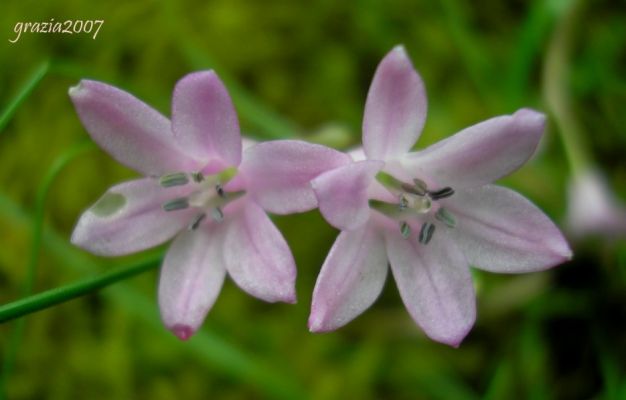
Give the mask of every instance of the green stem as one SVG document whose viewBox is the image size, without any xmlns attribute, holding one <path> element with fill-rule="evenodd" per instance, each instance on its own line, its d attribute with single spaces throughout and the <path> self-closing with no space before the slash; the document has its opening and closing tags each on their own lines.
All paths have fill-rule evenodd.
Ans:
<svg viewBox="0 0 626 400">
<path fill-rule="evenodd" d="M 263 397 L 289 400 L 309 398 L 292 371 L 282 367 L 284 360 L 278 358 L 260 359 L 236 346 L 209 329 L 203 329 L 197 332 L 189 342 L 183 342 L 178 340 L 162 326 L 162 322 L 156 313 L 153 299 L 127 285 L 121 283 L 102 293 L 104 297 L 111 299 L 148 327 L 154 334 L 154 340 L 160 340 L 164 346 L 176 346 L 180 350 L 222 376 L 226 376 L 244 384 L 251 384 L 257 388 Z M 96 273 L 101 267 L 83 252 L 70 245 L 64 235 L 60 235 L 49 227 L 44 227 L 42 245 L 49 251 L 51 256 L 59 260 L 59 267 L 82 273 Z M 23 229 L 32 221 L 32 217 L 26 213 L 23 209 L 0 191 L 0 215 L 18 230 Z M 153 257 L 160 258 L 163 254 L 157 254 Z"/>
<path fill-rule="evenodd" d="M 28 264 L 26 270 L 26 278 L 23 286 L 21 296 L 25 297 L 31 294 L 36 275 L 36 268 L 38 264 L 41 246 L 45 207 L 45 200 L 54 180 L 67 165 L 78 156 L 95 147 L 91 142 L 77 144 L 57 158 L 44 176 L 40 184 L 36 195 L 35 208 L 35 217 L 32 223 L 32 236 Z M 6 384 L 13 369 L 23 333 L 25 320 L 20 318 L 12 329 L 9 341 L 10 344 L 3 362 L 3 366 L 2 375 L 0 379 L 0 399 L 4 398 Z"/>
<path fill-rule="evenodd" d="M 50 189 L 54 181 L 64 168 L 71 162 L 79 156 L 95 148 L 94 142 L 82 142 L 75 145 L 56 159 L 43 178 L 40 184 L 36 195 L 35 210 L 35 216 L 33 224 L 33 229 L 30 256 L 27 271 L 27 278 L 23 290 L 23 295 L 29 295 L 32 291 L 34 283 L 36 268 L 39 258 L 45 209 L 45 202 Z"/>
<path fill-rule="evenodd" d="M 9 103 L 2 114 L 0 116 L 0 132 L 2 132 L 20 106 L 34 90 L 47 74 L 49 70 L 50 64 L 48 60 L 46 60 L 36 68 L 36 69 L 19 91 L 17 95 Z"/>
<path fill-rule="evenodd" d="M 65 302 L 84 295 L 89 294 L 119 281 L 124 280 L 152 269 L 156 268 L 160 265 L 160 261 L 152 258 L 127 266 L 121 267 L 97 277 L 85 279 L 81 281 L 58 287 L 0 306 L 0 323 L 6 322 Z"/>
<path fill-rule="evenodd" d="M 582 8 L 582 2 L 574 0 L 564 5 L 564 9 L 560 11 L 561 15 L 557 24 L 549 45 L 544 70 L 543 89 L 546 102 L 552 113 L 556 122 L 569 164 L 573 173 L 577 174 L 589 167 L 590 163 L 590 157 L 585 150 L 583 130 L 574 116 L 568 90 L 568 85 L 570 73 L 569 64 L 569 58 L 572 46 L 572 40 L 573 32 Z"/>
</svg>

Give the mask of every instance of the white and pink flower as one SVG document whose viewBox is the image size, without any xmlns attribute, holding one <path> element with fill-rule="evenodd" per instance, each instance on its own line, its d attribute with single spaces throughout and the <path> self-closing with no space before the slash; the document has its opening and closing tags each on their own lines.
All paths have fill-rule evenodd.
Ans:
<svg viewBox="0 0 626 400">
<path fill-rule="evenodd" d="M 282 214 L 311 210 L 318 205 L 309 181 L 323 171 L 351 162 L 347 155 L 325 147 L 298 141 L 276 141 L 249 145 L 243 152 L 238 119 L 234 107 L 225 87 L 213 71 L 204 71 L 186 75 L 176 85 L 173 96 L 171 121 L 130 94 L 106 84 L 93 81 L 83 81 L 69 92 L 80 119 L 94 141 L 121 163 L 140 172 L 146 177 L 111 187 L 93 206 L 83 213 L 72 235 L 73 243 L 96 254 L 108 256 L 124 255 L 152 247 L 174 238 L 162 265 L 158 294 L 163 323 L 181 339 L 187 339 L 197 330 L 215 301 L 227 273 L 246 292 L 265 301 L 294 303 L 296 270 L 294 260 L 286 241 L 264 211 Z"/>
<path fill-rule="evenodd" d="M 383 288 L 389 263 L 401 296 L 411 316 L 431 339 L 454 346 L 459 344 L 474 324 L 476 312 L 474 291 L 469 265 L 492 272 L 517 273 L 543 270 L 570 259 L 572 253 L 562 234 L 546 215 L 528 200 L 512 190 L 490 184 L 498 179 L 513 172 L 526 162 L 534 152 L 544 131 L 545 118 L 543 114 L 527 109 L 481 122 L 421 151 L 408 152 L 419 137 L 425 122 L 427 103 L 423 82 L 413 67 L 403 47 L 397 46 L 383 59 L 374 75 L 365 106 L 363 125 L 363 148 L 352 153 L 353 162 L 321 174 L 312 181 L 321 212 L 332 225 L 342 230 L 323 265 L 314 290 L 309 327 L 314 332 L 335 330 L 355 318 L 373 303 Z"/>
</svg>

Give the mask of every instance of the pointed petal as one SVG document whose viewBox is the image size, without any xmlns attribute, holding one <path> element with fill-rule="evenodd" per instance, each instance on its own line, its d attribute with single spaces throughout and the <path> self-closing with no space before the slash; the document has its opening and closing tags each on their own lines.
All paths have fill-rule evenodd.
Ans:
<svg viewBox="0 0 626 400">
<path fill-rule="evenodd" d="M 222 163 L 222 167 L 237 166 L 241 162 L 242 142 L 237 115 L 231 99 L 225 87 L 213 70 L 192 73 L 185 76 L 177 84 L 174 91 L 172 103 L 172 126 L 174 134 L 183 148 L 188 152 L 203 160 Z"/>
<path fill-rule="evenodd" d="M 449 238 L 446 231 L 436 231 L 428 245 L 419 244 L 416 235 L 404 240 L 399 233 L 387 233 L 386 244 L 391 268 L 402 299 L 412 317 L 431 339 L 453 346 L 458 346 L 474 324 L 476 313 L 475 296 L 469 268 L 465 259 L 459 248 Z"/>
<path fill-rule="evenodd" d="M 414 68 L 403 46 L 397 46 L 387 54 L 378 66 L 368 93 L 364 114 L 363 127 L 363 144 L 365 152 L 369 159 L 387 160 L 395 158 L 407 152 L 417 140 L 425 123 L 427 108 L 427 103 L 424 85 L 419 75 Z"/>
<path fill-rule="evenodd" d="M 194 210 L 180 210 L 167 212 L 162 209 L 162 203 L 185 195 L 184 188 L 173 188 L 163 189 L 155 179 L 146 178 L 127 182 L 111 187 L 97 202 L 82 214 L 73 232 L 71 239 L 72 243 L 95 254 L 107 256 L 114 256 L 128 254 L 143 250 L 160 244 L 168 240 L 186 226 L 193 215 Z"/>
<path fill-rule="evenodd" d="M 463 251 L 470 264 L 485 270 L 503 273 L 515 273 L 537 271 L 554 266 L 570 259 L 572 252 L 560 231 L 546 215 L 527 199 L 512 190 L 492 185 L 488 185 L 480 188 L 469 189 L 455 194 L 445 201 L 445 207 L 456 217 L 457 225 L 451 232 L 454 238 Z"/>
<path fill-rule="evenodd" d="M 223 243 L 220 228 L 214 224 L 206 224 L 194 231 L 183 231 L 174 241 L 168 250 L 161 269 L 158 292 L 159 305 L 162 319 L 166 327 L 182 340 L 188 339 L 192 334 L 198 330 L 215 301 L 221 289 L 225 275 L 225 267 L 222 259 L 221 248 Z"/>
<path fill-rule="evenodd" d="M 311 184 L 319 202 L 319 208 L 321 213 L 330 224 L 341 230 L 354 230 L 364 225 L 369 218 L 370 212 L 368 201 L 368 189 L 375 179 L 376 174 L 383 168 L 384 163 L 380 161 L 366 160 L 367 161 L 356 162 L 334 169 L 323 174 L 312 180 Z"/>
<path fill-rule="evenodd" d="M 107 84 L 83 79 L 77 86 L 70 88 L 69 94 L 83 125 L 94 141 L 119 162 L 146 175 L 160 175 L 168 172 L 197 169 L 198 164 L 183 152 L 173 137 L 169 120 L 141 101 L 128 93 Z"/>
<path fill-rule="evenodd" d="M 235 214 L 229 216 L 227 231 L 224 248 L 224 258 L 228 272 L 237 285 L 250 294 L 263 300 L 270 302 L 280 301 L 290 303 L 296 303 L 295 285 L 296 271 L 295 262 L 286 241 L 273 223 L 261 208 L 248 199 Z"/>
<path fill-rule="evenodd" d="M 325 332 L 335 330 L 349 322 L 359 315 L 373 303 L 382 291 L 388 270 L 383 237 L 369 224 L 358 230 L 349 232 L 345 231 L 340 233 L 323 265 L 315 286 L 309 320 L 309 329 L 313 332 Z"/>
<path fill-rule="evenodd" d="M 415 176 L 423 175 L 435 180 L 442 186 L 449 186 L 455 189 L 483 186 L 513 172 L 526 162 L 534 152 L 544 131 L 545 123 L 545 115 L 529 109 L 522 109 L 511 115 L 495 117 L 472 126 L 419 152 L 408 154 L 402 162 Z"/>
<path fill-rule="evenodd" d="M 310 210 L 317 206 L 317 201 L 310 185 L 311 180 L 324 172 L 350 162 L 350 158 L 345 154 L 324 146 L 293 140 L 280 140 L 257 144 L 245 152 L 244 159 L 240 168 L 242 175 L 246 177 L 247 185 L 246 189 L 265 210 L 278 214 L 286 214 Z"/>
</svg>

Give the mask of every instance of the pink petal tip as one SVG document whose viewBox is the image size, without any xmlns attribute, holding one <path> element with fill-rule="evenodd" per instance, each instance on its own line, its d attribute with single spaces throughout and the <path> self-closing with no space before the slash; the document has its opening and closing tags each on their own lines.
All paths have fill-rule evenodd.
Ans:
<svg viewBox="0 0 626 400">
<path fill-rule="evenodd" d="M 177 324 L 172 327 L 171 330 L 180 340 L 185 341 L 189 339 L 194 333 L 194 331 L 191 327 L 187 325 Z"/>
</svg>

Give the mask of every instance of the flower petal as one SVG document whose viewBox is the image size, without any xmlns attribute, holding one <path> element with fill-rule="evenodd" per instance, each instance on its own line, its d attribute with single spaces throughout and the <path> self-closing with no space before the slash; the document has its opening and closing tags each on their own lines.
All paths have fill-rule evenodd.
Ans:
<svg viewBox="0 0 626 400">
<path fill-rule="evenodd" d="M 326 220 L 332 225 L 341 230 L 353 230 L 362 226 L 369 219 L 370 211 L 368 200 L 368 189 L 374 181 L 376 175 L 384 166 L 383 161 L 367 160 L 349 164 L 326 172 L 311 181 L 311 185 L 319 202 L 319 209 Z"/>
<path fill-rule="evenodd" d="M 225 268 L 221 254 L 223 229 L 215 224 L 205 224 L 200 228 L 194 231 L 183 231 L 174 241 L 168 250 L 161 270 L 159 283 L 158 294 L 161 317 L 166 327 L 183 340 L 187 339 L 198 330 L 215 301 L 221 289 L 225 275 Z"/>
<path fill-rule="evenodd" d="M 184 188 L 173 188 L 163 189 L 155 179 L 146 178 L 127 182 L 111 187 L 97 202 L 82 214 L 73 232 L 71 239 L 72 243 L 95 254 L 107 256 L 114 256 L 128 254 L 146 249 L 161 244 L 171 238 L 190 222 L 194 211 L 189 209 L 167 212 L 162 209 L 162 203 L 185 195 Z"/>
<path fill-rule="evenodd" d="M 309 325 L 309 329 L 313 332 L 325 332 L 335 330 L 349 322 L 359 315 L 373 303 L 382 291 L 388 270 L 384 241 L 380 234 L 369 224 L 356 231 L 344 231 L 340 233 L 323 265 L 314 289 Z"/>
<path fill-rule="evenodd" d="M 437 231 L 427 245 L 420 244 L 416 235 L 404 240 L 399 233 L 388 233 L 386 237 L 387 251 L 392 271 L 402 299 L 412 317 L 431 339 L 457 347 L 474 324 L 476 314 L 475 295 L 468 265 L 460 250 L 448 236 L 446 231 Z"/>
<path fill-rule="evenodd" d="M 177 143 L 172 133 L 169 120 L 141 101 L 130 94 L 107 84 L 83 79 L 77 86 L 70 88 L 69 94 L 82 123 L 94 141 L 119 162 L 146 175 L 161 175 L 168 172 L 191 170 L 200 165 L 184 153 Z"/>
<path fill-rule="evenodd" d="M 427 108 L 427 101 L 423 82 L 413 66 L 403 46 L 397 46 L 387 54 L 378 66 L 369 90 L 365 107 L 363 125 L 363 144 L 365 152 L 369 159 L 388 160 L 399 156 L 407 152 L 417 140 L 425 123 Z"/>
<path fill-rule="evenodd" d="M 350 158 L 345 154 L 321 145 L 292 140 L 280 140 L 257 144 L 249 149 L 244 154 L 244 159 L 240 168 L 242 175 L 246 177 L 247 185 L 246 189 L 265 210 L 278 214 L 286 214 L 310 210 L 317 206 L 315 195 L 310 185 L 311 180 L 326 171 L 350 163 Z"/>
<path fill-rule="evenodd" d="M 511 115 L 495 117 L 472 126 L 419 152 L 408 154 L 403 160 L 404 165 L 416 176 L 423 175 L 436 180 L 441 186 L 449 186 L 456 189 L 481 186 L 492 182 L 515 171 L 529 159 L 534 152 L 544 131 L 545 123 L 545 115 L 529 109 L 522 109 Z"/>
<path fill-rule="evenodd" d="M 512 190 L 492 185 L 458 192 L 444 202 L 445 206 L 454 216 L 457 222 L 456 228 L 451 231 L 454 238 L 463 251 L 470 264 L 485 270 L 503 273 L 516 273 L 542 270 L 559 264 L 571 258 L 572 252 L 560 231 L 546 215 L 527 199 Z"/>
<path fill-rule="evenodd" d="M 295 262 L 286 241 L 276 227 L 262 209 L 252 201 L 247 199 L 235 213 L 227 216 L 229 219 L 224 248 L 224 258 L 228 272 L 237 285 L 250 294 L 254 296 L 269 302 L 280 301 L 290 303 L 296 303 L 295 285 L 296 271 Z"/>
<path fill-rule="evenodd" d="M 221 163 L 221 167 L 236 166 L 241 162 L 242 142 L 237 114 L 231 99 L 225 87 L 213 70 L 192 73 L 185 76 L 177 84 L 174 90 L 172 105 L 172 126 L 174 134 L 183 148 L 188 152 L 206 161 Z"/>
</svg>

